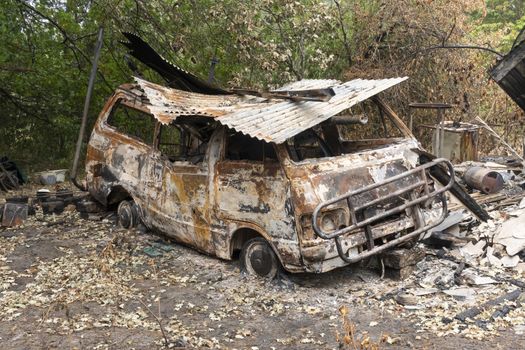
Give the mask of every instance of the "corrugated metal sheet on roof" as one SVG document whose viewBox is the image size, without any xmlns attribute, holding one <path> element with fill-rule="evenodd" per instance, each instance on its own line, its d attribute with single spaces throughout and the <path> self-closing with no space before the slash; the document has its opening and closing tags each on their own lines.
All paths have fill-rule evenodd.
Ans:
<svg viewBox="0 0 525 350">
<path fill-rule="evenodd" d="M 285 85 L 278 90 L 294 90 L 317 89 L 331 87 L 336 94 L 327 102 L 308 101 L 270 100 L 258 97 L 233 95 L 206 95 L 172 89 L 136 78 L 137 82 L 150 102 L 150 111 L 161 123 L 168 124 L 180 116 L 192 116 L 196 115 L 207 116 L 214 118 L 221 123 L 237 131 L 268 142 L 282 143 L 290 138 L 371 97 L 407 79 L 407 77 L 375 80 L 366 80 L 358 79 L 343 83 L 333 80 L 305 80 Z"/>
</svg>

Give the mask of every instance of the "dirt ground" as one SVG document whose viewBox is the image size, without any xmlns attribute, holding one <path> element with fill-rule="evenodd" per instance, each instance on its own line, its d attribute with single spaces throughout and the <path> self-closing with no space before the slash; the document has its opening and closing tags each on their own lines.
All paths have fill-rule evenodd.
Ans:
<svg viewBox="0 0 525 350">
<path fill-rule="evenodd" d="M 241 274 L 236 261 L 224 261 L 204 255 L 153 234 L 118 228 L 111 220 L 91 221 L 80 219 L 75 211 L 56 216 L 31 217 L 19 228 L 0 228 L 0 339 L 3 349 L 141 349 L 164 348 L 279 349 L 352 349 L 380 342 L 380 348 L 457 349 L 516 349 L 524 347 L 523 325 L 525 320 L 520 306 L 501 320 L 476 326 L 435 321 L 481 301 L 477 299 L 466 304 L 457 302 L 451 297 L 442 293 L 419 297 L 418 307 L 409 308 L 396 302 L 395 295 L 412 288 L 435 268 L 446 269 L 447 265 L 429 254 L 412 277 L 402 282 L 380 278 L 380 271 L 371 268 L 349 267 L 321 275 L 306 274 L 288 275 L 271 282 Z M 477 294 L 486 299 L 497 294 L 498 290 L 486 288 Z M 348 336 L 348 330 L 354 334 L 355 348 Z M 499 290 L 513 287 L 498 285 Z M 340 311 L 347 312 L 346 322 Z"/>
</svg>

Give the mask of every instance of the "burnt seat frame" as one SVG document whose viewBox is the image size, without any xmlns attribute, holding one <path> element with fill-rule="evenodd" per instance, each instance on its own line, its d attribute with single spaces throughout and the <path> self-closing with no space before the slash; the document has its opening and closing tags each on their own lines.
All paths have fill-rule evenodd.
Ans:
<svg viewBox="0 0 525 350">
<path fill-rule="evenodd" d="M 454 172 L 452 164 L 447 159 L 439 158 L 424 164 L 380 182 L 369 185 L 357 190 L 351 191 L 320 203 L 315 209 L 312 216 L 312 226 L 316 235 L 324 240 L 334 239 L 339 256 L 347 263 L 354 263 L 387 250 L 411 239 L 442 223 L 447 215 L 447 202 L 444 193 L 454 185 Z M 415 230 L 378 246 L 374 246 L 374 238 L 372 234 L 371 225 L 375 222 L 408 209 L 411 213 L 415 224 Z M 319 226 L 319 216 L 327 207 L 343 200 L 346 200 L 349 210 L 351 221 L 349 225 L 327 233 Z M 353 204 L 352 197 L 369 192 L 393 182 L 404 179 L 415 174 L 420 174 L 420 180 L 415 183 L 357 206 Z M 341 241 L 341 236 L 363 227 L 367 240 L 367 249 L 351 257 L 344 252 Z M 403 194 L 408 194 L 412 199 L 400 205 L 368 218 L 361 220 L 363 209 Z M 427 169 L 437 166 L 447 168 L 451 178 L 446 185 L 438 189 L 429 190 Z M 418 205 L 434 198 L 438 198 L 442 205 L 441 216 L 431 223 L 425 224 Z M 422 186 L 425 194 L 417 198 L 413 196 L 413 191 Z"/>
</svg>

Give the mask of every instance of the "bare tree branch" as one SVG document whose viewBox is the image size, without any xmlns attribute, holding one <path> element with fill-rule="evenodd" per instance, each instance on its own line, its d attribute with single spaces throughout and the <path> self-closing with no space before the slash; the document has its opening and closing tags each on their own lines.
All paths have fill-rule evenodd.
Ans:
<svg viewBox="0 0 525 350">
<path fill-rule="evenodd" d="M 340 4 L 338 0 L 334 0 L 334 2 L 337 8 L 338 12 L 338 17 L 339 23 L 343 37 L 343 43 L 347 54 L 347 58 L 349 66 L 353 65 L 352 54 L 348 40 L 346 31 L 344 27 L 344 23 L 343 19 L 342 10 Z"/>
<path fill-rule="evenodd" d="M 455 20 L 450 30 L 446 36 L 444 37 L 443 38 L 442 45 L 444 46 L 446 43 L 450 38 L 456 26 L 456 22 Z"/>
<path fill-rule="evenodd" d="M 0 87 L 0 95 L 1 95 L 5 96 L 6 100 L 10 102 L 13 106 L 25 114 L 25 115 L 30 116 L 47 123 L 52 124 L 53 124 L 52 121 L 47 118 L 43 118 L 32 111 L 31 112 L 30 108 L 22 103 L 21 99 L 14 96 L 8 91 Z"/>
<path fill-rule="evenodd" d="M 496 55 L 500 57 L 503 57 L 504 55 L 497 51 L 491 48 L 487 47 L 473 45 L 451 44 L 445 44 L 443 45 L 433 46 L 422 49 L 421 52 L 432 51 L 430 50 L 441 49 L 472 49 L 486 51 Z"/>
</svg>

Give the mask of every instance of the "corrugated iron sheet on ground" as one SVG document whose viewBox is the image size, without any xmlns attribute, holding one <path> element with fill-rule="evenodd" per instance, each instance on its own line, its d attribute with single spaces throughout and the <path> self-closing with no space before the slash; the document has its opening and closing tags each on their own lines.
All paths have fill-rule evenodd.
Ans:
<svg viewBox="0 0 525 350">
<path fill-rule="evenodd" d="M 407 79 L 406 77 L 375 80 L 366 80 L 358 79 L 343 83 L 333 80 L 303 80 L 285 85 L 278 90 L 301 90 L 310 89 L 333 88 L 335 95 L 328 102 L 307 101 L 269 100 L 258 97 L 233 95 L 207 95 L 177 90 L 158 85 L 138 78 L 136 80 L 150 102 L 149 110 L 162 124 L 168 124 L 180 116 L 208 116 L 237 131 L 268 142 L 283 143 L 288 139 L 373 96 Z"/>
</svg>

